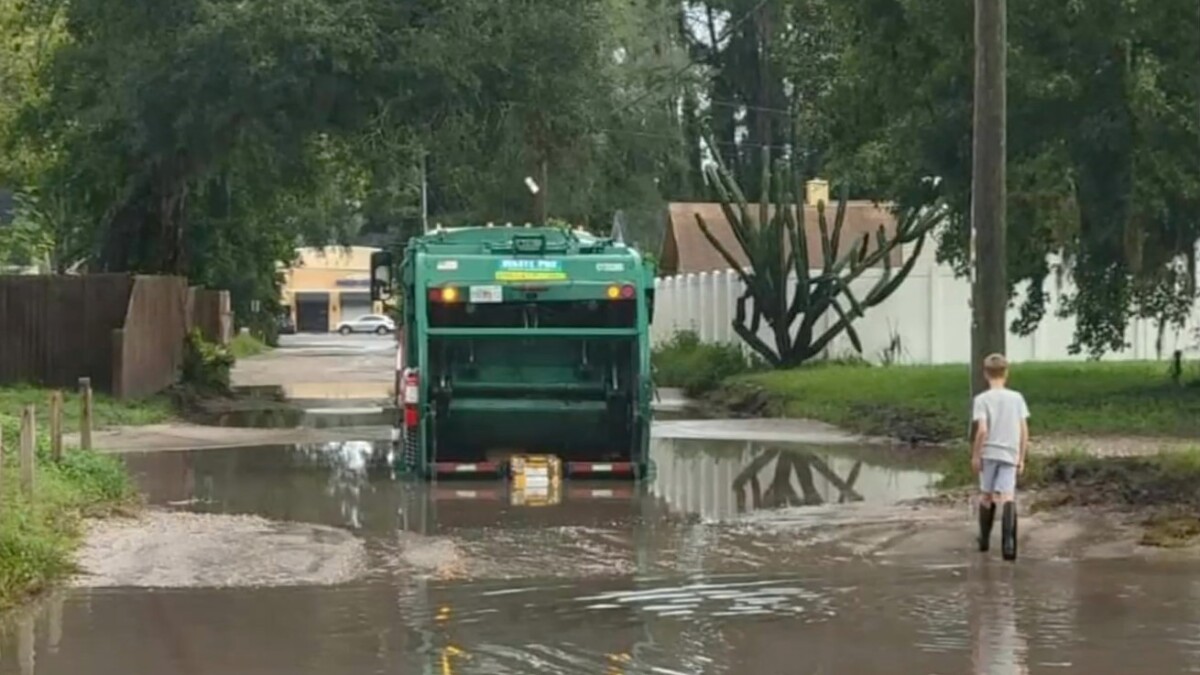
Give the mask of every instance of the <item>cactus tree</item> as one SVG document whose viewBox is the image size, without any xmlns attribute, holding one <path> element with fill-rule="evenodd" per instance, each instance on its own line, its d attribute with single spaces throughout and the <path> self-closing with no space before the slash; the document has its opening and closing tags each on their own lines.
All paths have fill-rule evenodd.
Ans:
<svg viewBox="0 0 1200 675">
<path fill-rule="evenodd" d="M 756 220 L 739 185 L 726 168 L 719 164 L 708 169 L 710 181 L 717 189 L 723 211 L 746 261 L 746 267 L 716 238 L 701 215 L 695 215 L 702 233 L 739 275 L 746 289 L 737 302 L 733 330 L 756 352 L 775 367 L 794 367 L 822 353 L 832 340 L 844 332 L 860 355 L 863 347 L 853 324 L 870 308 L 886 300 L 907 277 L 933 228 L 942 220 L 943 208 L 909 208 L 898 212 L 896 230 L 890 236 L 881 224 L 875 235 L 875 247 L 867 233 L 842 250 L 842 232 L 846 211 L 846 193 L 843 189 L 831 229 L 826 219 L 824 202 L 817 205 L 822 265 L 817 269 L 810 267 L 802 187 L 782 162 L 771 175 L 770 162 L 764 156 L 762 188 Z M 861 298 L 850 286 L 863 272 L 882 263 L 882 275 Z M 912 255 L 897 269 L 893 269 L 891 253 L 908 243 L 916 243 Z M 816 322 L 828 312 L 834 312 L 838 320 L 820 331 Z M 759 336 L 759 328 L 764 320 L 772 333 L 773 346 Z M 771 209 L 771 190 L 775 196 L 775 209 Z"/>
</svg>

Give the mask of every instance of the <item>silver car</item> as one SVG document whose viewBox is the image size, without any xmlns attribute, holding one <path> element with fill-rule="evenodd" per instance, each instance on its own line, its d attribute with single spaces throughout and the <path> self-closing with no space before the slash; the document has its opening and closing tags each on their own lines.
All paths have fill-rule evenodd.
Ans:
<svg viewBox="0 0 1200 675">
<path fill-rule="evenodd" d="M 363 315 L 352 320 L 340 322 L 335 329 L 339 334 L 346 335 L 353 333 L 373 333 L 382 335 L 391 333 L 395 331 L 395 324 L 391 318 L 381 315 Z"/>
</svg>

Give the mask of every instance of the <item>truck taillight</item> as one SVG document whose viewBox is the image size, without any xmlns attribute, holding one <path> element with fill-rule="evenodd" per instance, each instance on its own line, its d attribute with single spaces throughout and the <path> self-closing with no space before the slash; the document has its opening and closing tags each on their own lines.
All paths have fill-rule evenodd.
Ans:
<svg viewBox="0 0 1200 675">
<path fill-rule="evenodd" d="M 456 302 L 459 298 L 459 291 L 456 287 L 450 286 L 440 288 L 432 288 L 429 292 L 429 298 L 431 302 L 436 302 L 451 303 Z"/>
<path fill-rule="evenodd" d="M 403 400 L 405 427 L 412 428 L 418 426 L 419 414 L 418 410 L 419 396 L 419 378 L 416 370 L 409 370 L 404 373 L 403 381 L 402 402 Z"/>
<path fill-rule="evenodd" d="M 635 288 L 631 285 L 625 285 L 621 286 L 613 285 L 607 288 L 606 293 L 607 297 L 612 300 L 623 299 L 632 299 L 636 292 Z"/>
</svg>

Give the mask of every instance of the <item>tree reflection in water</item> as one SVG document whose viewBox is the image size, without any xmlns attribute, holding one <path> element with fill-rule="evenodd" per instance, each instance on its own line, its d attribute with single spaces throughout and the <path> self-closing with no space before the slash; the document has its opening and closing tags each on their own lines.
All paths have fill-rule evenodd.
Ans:
<svg viewBox="0 0 1200 675">
<path fill-rule="evenodd" d="M 838 476 L 823 458 L 809 451 L 769 449 L 762 452 L 735 478 L 732 486 L 736 499 L 738 513 L 747 511 L 747 486 L 749 490 L 750 510 L 795 506 L 814 506 L 824 504 L 826 500 L 817 489 L 814 478 L 814 472 L 822 477 L 839 492 L 837 503 L 858 502 L 864 499 L 853 487 L 857 481 L 863 462 L 856 461 L 845 479 Z M 770 483 L 764 492 L 759 476 L 772 461 L 776 462 Z"/>
</svg>

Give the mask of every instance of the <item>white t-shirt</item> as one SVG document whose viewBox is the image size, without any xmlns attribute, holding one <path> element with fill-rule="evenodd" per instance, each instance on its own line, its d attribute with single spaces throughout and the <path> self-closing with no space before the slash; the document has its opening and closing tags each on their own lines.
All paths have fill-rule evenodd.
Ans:
<svg viewBox="0 0 1200 675">
<path fill-rule="evenodd" d="M 973 420 L 986 423 L 987 433 L 982 450 L 982 458 L 1014 464 L 1018 463 L 1021 438 L 1021 422 L 1029 417 L 1029 411 L 1024 398 L 1021 394 L 1013 390 L 1002 388 L 985 391 L 975 397 L 973 407 Z"/>
</svg>

